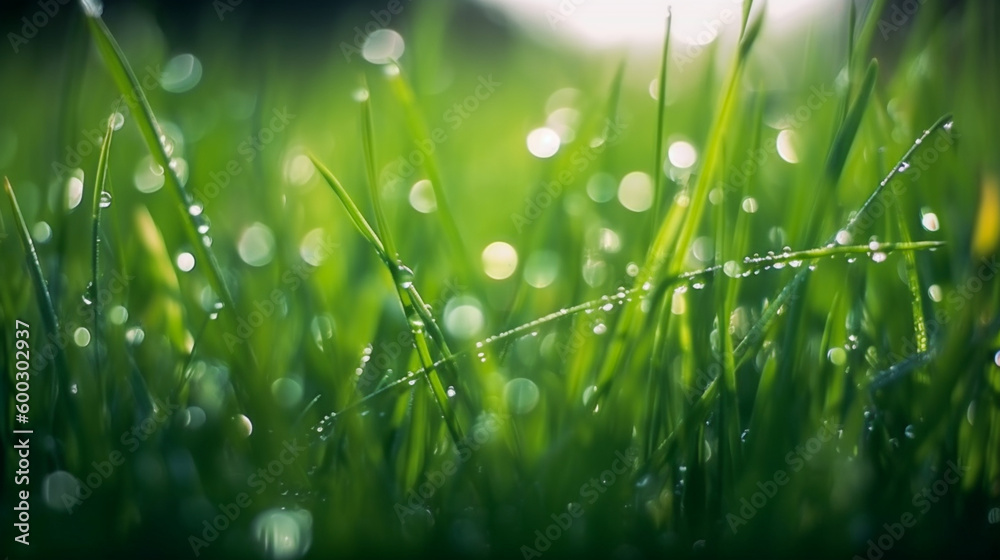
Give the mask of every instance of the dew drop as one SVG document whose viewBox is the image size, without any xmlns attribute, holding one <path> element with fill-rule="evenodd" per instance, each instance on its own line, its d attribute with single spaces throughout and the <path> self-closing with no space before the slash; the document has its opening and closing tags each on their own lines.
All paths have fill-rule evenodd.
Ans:
<svg viewBox="0 0 1000 560">
<path fill-rule="evenodd" d="M 413 285 L 414 277 L 413 271 L 408 267 L 402 264 L 399 264 L 396 269 L 395 274 L 395 279 L 398 287 L 404 290 L 408 290 Z"/>
</svg>

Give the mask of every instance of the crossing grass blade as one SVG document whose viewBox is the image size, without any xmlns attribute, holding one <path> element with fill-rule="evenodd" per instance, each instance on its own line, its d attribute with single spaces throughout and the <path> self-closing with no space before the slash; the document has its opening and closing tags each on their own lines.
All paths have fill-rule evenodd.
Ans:
<svg viewBox="0 0 1000 560">
<path fill-rule="evenodd" d="M 778 315 L 778 310 L 787 303 L 805 282 L 810 269 L 804 268 L 798 272 L 788 284 L 783 288 L 774 301 L 770 302 L 754 325 L 733 351 L 735 362 L 737 369 L 748 356 L 750 351 L 763 342 L 766 334 L 772 327 Z M 945 125 L 952 122 L 951 114 L 945 114 L 920 135 L 903 155 L 899 161 L 879 183 L 865 202 L 849 217 L 845 226 L 842 230 L 850 234 L 864 217 L 868 217 L 869 210 L 900 171 L 907 167 L 918 150 L 933 133 L 940 131 L 946 134 L 950 134 Z M 685 425 L 701 421 L 710 409 L 710 404 L 718 396 L 719 390 L 717 380 L 713 380 L 707 386 L 705 391 L 690 410 L 681 423 L 658 447 L 652 461 L 654 465 L 660 465 L 673 450 L 677 442 L 677 433 Z M 837 249 L 837 236 L 835 232 L 824 246 L 813 251 L 823 252 Z"/>
<path fill-rule="evenodd" d="M 337 195 L 357 228 L 371 245 L 388 269 L 395 286 L 414 339 L 422 366 L 421 370 L 452 436 L 456 444 L 463 439 L 464 435 L 438 373 L 439 364 L 433 360 L 427 329 L 436 334 L 434 340 L 450 360 L 451 356 L 441 332 L 414 284 L 412 271 L 390 256 L 382 239 L 372 228 L 339 180 L 321 163 L 314 156 L 309 155 L 314 165 Z M 376 214 L 381 213 L 381 203 L 376 189 L 372 187 L 373 203 L 377 207 Z M 370 139 L 366 144 L 366 158 L 373 156 L 373 145 Z M 364 129 L 371 126 L 370 111 L 364 114 Z M 374 169 L 373 163 L 367 163 L 369 168 Z"/>
<path fill-rule="evenodd" d="M 93 39 L 102 58 L 130 110 L 134 115 L 142 137 L 154 160 L 163 170 L 164 179 L 174 196 L 176 207 L 181 216 L 180 223 L 192 247 L 198 261 L 207 263 L 208 279 L 228 310 L 221 313 L 228 316 L 235 311 L 235 303 L 214 253 L 205 246 L 189 209 L 193 201 L 178 177 L 169 152 L 164 142 L 161 129 L 140 83 L 117 42 L 99 15 L 88 15 L 86 19 Z"/>
<path fill-rule="evenodd" d="M 687 206 L 673 205 L 656 234 L 638 278 L 639 285 L 679 274 L 684 256 L 700 224 L 709 193 L 722 162 L 721 158 L 725 133 L 731 126 L 739 99 L 740 81 L 749 53 L 762 23 L 762 18 L 746 20 L 736 60 L 729 73 L 705 152 L 704 162 Z M 596 381 L 597 390 L 593 392 L 590 402 L 595 403 L 605 395 L 626 354 L 629 343 L 634 339 L 643 322 L 637 304 L 633 302 L 627 305 L 615 330 Z"/>
</svg>

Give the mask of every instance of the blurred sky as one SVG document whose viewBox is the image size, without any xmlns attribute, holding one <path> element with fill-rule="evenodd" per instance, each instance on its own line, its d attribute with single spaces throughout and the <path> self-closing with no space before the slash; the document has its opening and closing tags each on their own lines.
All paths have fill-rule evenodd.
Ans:
<svg viewBox="0 0 1000 560">
<path fill-rule="evenodd" d="M 743 0 L 677 0 L 661 1 L 639 0 L 480 0 L 509 14 L 516 20 L 539 33 L 551 33 L 575 38 L 595 46 L 607 46 L 619 44 L 658 44 L 662 39 L 668 8 L 672 11 L 672 33 L 675 40 L 691 44 L 706 44 L 715 38 L 723 27 L 729 28 L 738 27 L 743 7 Z M 846 3 L 827 0 L 768 0 L 767 9 L 772 34 L 778 28 L 790 29 L 821 17 L 826 17 L 840 13 Z M 755 8 L 764 5 L 759 2 Z"/>
</svg>

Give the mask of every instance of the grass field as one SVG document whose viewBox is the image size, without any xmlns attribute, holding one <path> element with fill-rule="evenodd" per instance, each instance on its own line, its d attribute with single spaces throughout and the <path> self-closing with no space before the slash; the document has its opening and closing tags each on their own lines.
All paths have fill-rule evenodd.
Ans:
<svg viewBox="0 0 1000 560">
<path fill-rule="evenodd" d="M 0 175 L 7 177 L 0 212 L 0 354 L 3 360 L 3 522 L 7 557 L 21 557 L 448 558 L 902 557 L 993 556 L 1000 550 L 1000 209 L 998 10 L 993 2 L 860 2 L 788 39 L 747 0 L 722 38 L 696 48 L 672 37 L 662 50 L 584 49 L 526 34 L 480 6 L 457 1 L 407 3 L 385 24 L 367 8 L 346 11 L 322 32 L 256 35 L 232 0 L 207 4 L 184 33 L 173 33 L 140 5 L 59 4 L 51 26 L 4 21 L 10 47 L 0 55 Z"/>
</svg>

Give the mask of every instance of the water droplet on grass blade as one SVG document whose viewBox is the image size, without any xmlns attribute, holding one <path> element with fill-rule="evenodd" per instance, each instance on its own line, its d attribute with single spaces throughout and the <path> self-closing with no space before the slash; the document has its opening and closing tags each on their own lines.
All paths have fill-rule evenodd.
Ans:
<svg viewBox="0 0 1000 560">
<path fill-rule="evenodd" d="M 382 28 L 373 32 L 366 38 L 362 48 L 362 56 L 369 62 L 375 64 L 387 64 L 400 59 L 405 50 L 405 42 L 402 36 L 398 32 L 386 28 Z"/>
<path fill-rule="evenodd" d="M 189 272 L 194 268 L 195 264 L 195 257 L 191 253 L 187 252 L 181 252 L 176 258 L 176 262 L 178 269 L 184 272 Z"/>
<path fill-rule="evenodd" d="M 937 215 L 925 208 L 921 210 L 921 224 L 924 229 L 931 232 L 935 232 L 939 230 L 940 224 Z"/>
<path fill-rule="evenodd" d="M 399 264 L 396 269 L 395 274 L 395 280 L 399 289 L 408 290 L 413 285 L 414 277 L 413 271 L 405 265 Z"/>
<path fill-rule="evenodd" d="M 839 347 L 835 347 L 830 349 L 827 354 L 827 358 L 831 361 L 830 362 L 837 366 L 842 366 L 846 363 L 847 353 L 843 348 Z"/>
</svg>

